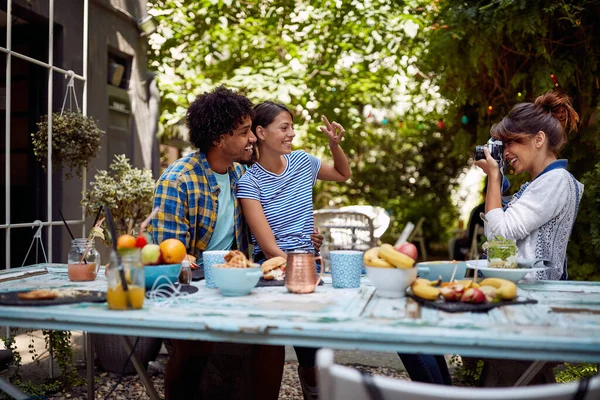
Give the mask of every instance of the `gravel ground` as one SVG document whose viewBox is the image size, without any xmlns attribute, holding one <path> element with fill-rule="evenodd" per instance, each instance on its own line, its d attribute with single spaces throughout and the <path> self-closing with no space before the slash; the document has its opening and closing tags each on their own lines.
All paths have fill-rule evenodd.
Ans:
<svg viewBox="0 0 600 400">
<path fill-rule="evenodd" d="M 137 375 L 132 375 L 128 376 L 124 376 L 120 383 L 113 390 L 108 399 L 120 400 L 149 399 Z M 288 360 L 285 364 L 284 374 L 279 397 L 280 400 L 302 400 L 302 394 L 297 375 L 297 362 Z M 111 373 L 96 373 L 96 399 L 105 399 L 107 395 L 113 388 L 117 382 L 119 375 Z M 387 367 L 373 367 L 356 364 L 345 364 L 351 367 L 371 373 L 373 375 L 380 375 L 403 379 L 409 379 L 405 371 Z M 149 371 L 153 384 L 159 395 L 163 396 L 164 388 L 164 381 L 163 368 L 165 360 L 160 359 L 165 356 L 160 356 L 157 362 L 151 364 Z M 85 400 L 87 397 L 87 387 L 73 387 L 68 393 L 60 393 L 47 398 L 50 400 Z"/>
</svg>

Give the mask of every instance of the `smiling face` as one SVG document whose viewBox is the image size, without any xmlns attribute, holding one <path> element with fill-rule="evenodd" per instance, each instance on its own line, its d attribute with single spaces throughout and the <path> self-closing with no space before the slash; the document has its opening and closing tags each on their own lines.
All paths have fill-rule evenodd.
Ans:
<svg viewBox="0 0 600 400">
<path fill-rule="evenodd" d="M 253 154 L 253 146 L 256 141 L 256 136 L 252 133 L 251 128 L 252 122 L 250 116 L 245 116 L 235 129 L 232 134 L 227 134 L 221 135 L 219 144 L 222 150 L 222 154 L 232 162 L 248 163 L 251 159 Z"/>
<path fill-rule="evenodd" d="M 548 153 L 548 146 L 543 132 L 539 132 L 535 135 L 528 135 L 521 140 L 509 141 L 504 141 L 504 149 L 503 156 L 507 163 L 511 165 L 515 173 L 529 172 L 534 173 L 542 164 Z"/>
<path fill-rule="evenodd" d="M 264 152 L 271 152 L 281 154 L 289 154 L 292 150 L 292 142 L 295 136 L 292 117 L 287 111 L 281 111 L 267 127 L 259 126 L 256 129 L 257 136 L 260 140 L 259 142 L 261 154 Z"/>
</svg>

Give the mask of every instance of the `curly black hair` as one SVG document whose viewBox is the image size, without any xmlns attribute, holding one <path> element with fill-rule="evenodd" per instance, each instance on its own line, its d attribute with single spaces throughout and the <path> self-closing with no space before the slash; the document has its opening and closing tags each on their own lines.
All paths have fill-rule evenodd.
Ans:
<svg viewBox="0 0 600 400">
<path fill-rule="evenodd" d="M 223 86 L 219 86 L 212 92 L 206 92 L 198 96 L 188 109 L 186 117 L 190 140 L 199 150 L 205 153 L 213 146 L 214 141 L 218 140 L 219 136 L 228 133 L 232 135 L 234 130 L 241 122 L 246 115 L 253 119 L 255 115 L 252 102 L 245 97 L 234 92 Z"/>
</svg>

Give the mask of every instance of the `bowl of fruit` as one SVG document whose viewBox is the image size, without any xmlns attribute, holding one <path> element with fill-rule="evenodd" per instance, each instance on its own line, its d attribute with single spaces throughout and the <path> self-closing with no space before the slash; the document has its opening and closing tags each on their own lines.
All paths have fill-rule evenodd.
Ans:
<svg viewBox="0 0 600 400">
<path fill-rule="evenodd" d="M 165 240 L 159 244 L 146 244 L 141 251 L 141 258 L 144 265 L 145 279 L 145 285 L 147 290 L 151 290 L 155 285 L 157 286 L 163 283 L 168 284 L 177 282 L 181 269 L 181 263 L 186 255 L 186 249 L 184 244 L 177 239 L 172 238 Z"/>
<path fill-rule="evenodd" d="M 411 257 L 416 256 L 416 249 L 412 249 L 405 245 L 402 249 L 406 249 L 406 253 L 388 244 L 383 244 L 382 246 L 372 248 L 366 251 L 364 255 L 364 262 L 366 269 L 368 279 L 376 288 L 376 294 L 381 297 L 390 298 L 400 298 L 405 296 L 405 291 L 415 280 L 417 276 L 417 269 L 414 267 L 415 259 Z"/>
</svg>

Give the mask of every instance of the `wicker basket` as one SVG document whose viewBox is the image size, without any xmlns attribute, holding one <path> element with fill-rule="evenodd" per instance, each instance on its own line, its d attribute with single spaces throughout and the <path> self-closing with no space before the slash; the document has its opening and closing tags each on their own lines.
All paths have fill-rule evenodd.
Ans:
<svg viewBox="0 0 600 400">
<path fill-rule="evenodd" d="M 97 334 L 89 334 L 92 338 L 97 361 L 104 370 L 109 372 L 118 373 L 132 374 L 136 372 L 132 362 L 130 361 L 125 365 L 129 355 L 123 346 L 120 336 L 115 335 Z M 146 369 L 149 362 L 155 360 L 160 350 L 162 342 L 161 338 L 140 337 L 135 350 L 135 355 Z M 129 338 L 133 347 L 138 337 L 130 337 Z"/>
</svg>

